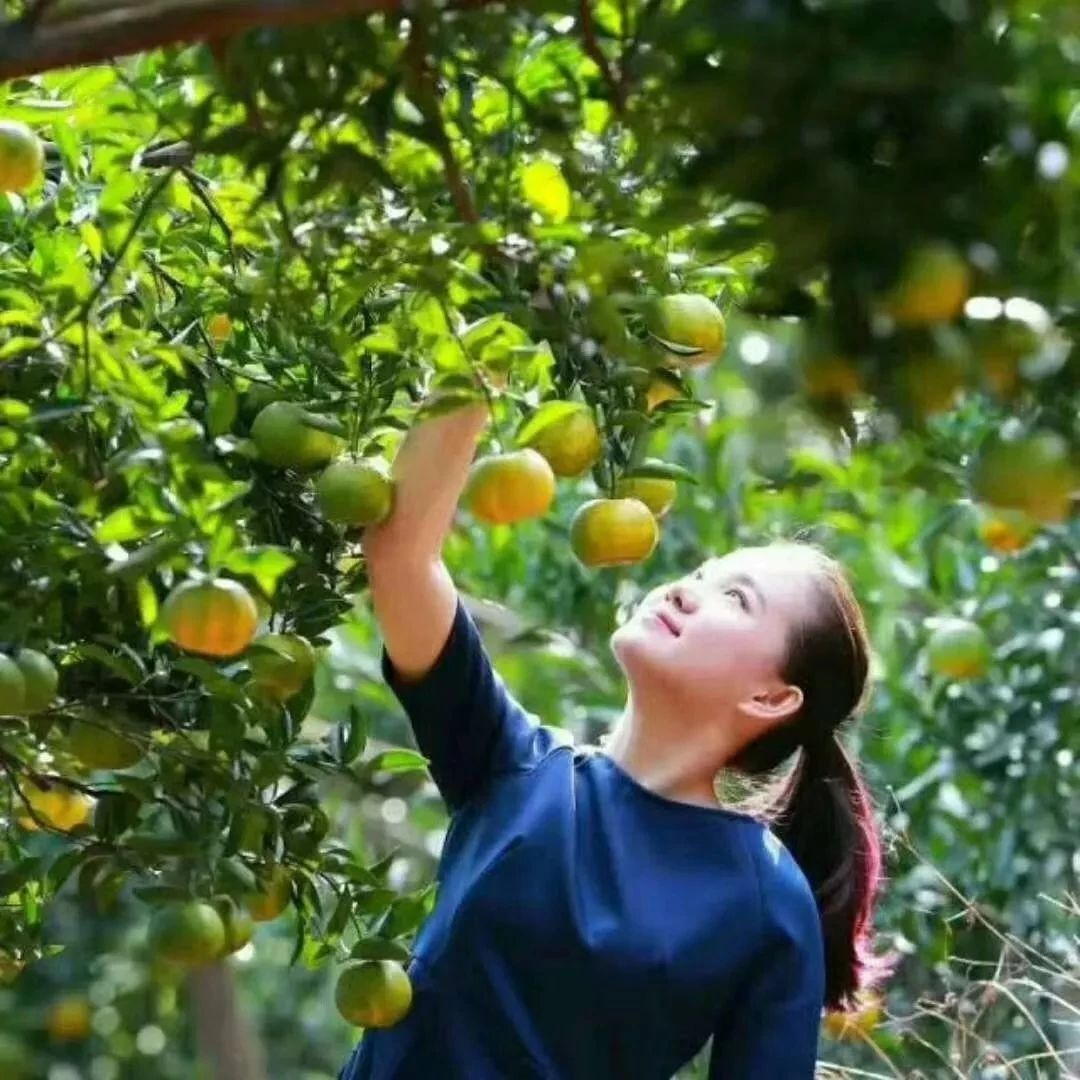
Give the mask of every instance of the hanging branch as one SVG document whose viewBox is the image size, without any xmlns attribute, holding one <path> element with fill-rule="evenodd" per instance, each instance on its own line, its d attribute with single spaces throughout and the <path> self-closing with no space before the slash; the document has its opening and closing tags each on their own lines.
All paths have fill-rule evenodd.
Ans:
<svg viewBox="0 0 1080 1080">
<path fill-rule="evenodd" d="M 58 9 L 40 4 L 31 10 L 38 16 L 0 22 L 0 81 L 69 66 L 94 63 L 167 45 L 227 37 L 258 27 L 300 25 L 377 12 L 393 12 L 401 9 L 402 0 L 156 0 L 117 0 L 114 6 L 68 4 Z"/>
<path fill-rule="evenodd" d="M 607 57 L 604 53 L 597 39 L 589 0 L 580 0 L 579 5 L 580 19 L 583 43 L 586 53 L 597 65 L 604 80 L 610 89 L 616 113 L 621 117 L 625 116 L 626 104 L 626 88 L 624 79 L 617 77 Z"/>
</svg>

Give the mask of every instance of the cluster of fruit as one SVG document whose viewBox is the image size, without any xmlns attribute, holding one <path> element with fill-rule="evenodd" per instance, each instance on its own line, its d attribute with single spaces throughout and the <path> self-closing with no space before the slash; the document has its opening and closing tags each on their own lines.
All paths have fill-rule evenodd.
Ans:
<svg viewBox="0 0 1080 1080">
<path fill-rule="evenodd" d="M 585 404 L 565 403 L 558 416 L 526 437 L 520 449 L 481 456 L 471 468 L 462 503 L 479 520 L 489 524 L 511 524 L 546 514 L 554 498 L 557 478 L 579 478 L 596 465 L 604 449 L 601 435 L 590 408 Z M 659 521 L 668 512 L 676 496 L 676 480 L 642 470 L 644 475 L 627 474 L 616 481 L 611 497 L 590 499 L 575 510 L 570 527 L 571 548 L 579 561 L 590 568 L 632 564 L 649 557 L 659 540 Z M 675 294 L 658 299 L 651 312 L 651 336 L 664 352 L 666 363 L 675 368 L 704 365 L 719 358 L 727 341 L 724 316 L 710 298 L 696 294 Z M 657 368 L 643 395 L 645 410 L 650 413 L 664 402 L 682 396 L 678 380 L 667 368 Z"/>
</svg>

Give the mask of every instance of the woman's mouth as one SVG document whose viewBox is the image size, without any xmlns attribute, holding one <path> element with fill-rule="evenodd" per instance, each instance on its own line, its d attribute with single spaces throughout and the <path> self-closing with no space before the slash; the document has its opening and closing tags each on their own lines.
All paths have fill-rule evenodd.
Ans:
<svg viewBox="0 0 1080 1080">
<path fill-rule="evenodd" d="M 670 634 L 676 637 L 680 636 L 681 630 L 671 617 L 664 611 L 654 610 L 649 613 L 651 617 L 665 627 Z"/>
</svg>

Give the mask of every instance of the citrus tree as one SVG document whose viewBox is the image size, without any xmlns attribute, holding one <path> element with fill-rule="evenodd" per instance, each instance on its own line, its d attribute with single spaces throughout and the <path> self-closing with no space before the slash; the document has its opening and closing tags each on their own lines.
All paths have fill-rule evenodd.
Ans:
<svg viewBox="0 0 1080 1080">
<path fill-rule="evenodd" d="M 436 897 L 428 872 L 404 874 L 378 820 L 357 837 L 338 808 L 404 787 L 424 830 L 438 827 L 421 797 L 424 761 L 373 680 L 371 627 L 352 649 L 346 621 L 365 588 L 361 530 L 393 511 L 392 455 L 417 419 L 480 397 L 494 417 L 446 554 L 464 588 L 527 612 L 536 664 L 518 663 L 514 688 L 540 711 L 597 737 L 619 704 L 616 672 L 603 653 L 614 611 L 705 552 L 812 525 L 824 531 L 864 588 L 882 664 L 881 719 L 863 748 L 897 796 L 894 820 L 1024 934 L 1060 933 L 1035 904 L 1010 903 L 1038 868 L 1068 882 L 1069 729 L 1069 611 L 1076 570 L 1077 406 L 1076 116 L 1080 25 L 1058 4 L 907 4 L 883 16 L 877 3 L 598 3 L 356 5 L 357 16 L 287 28 L 238 6 L 176 3 L 151 34 L 135 12 L 9 2 L 0 36 L 0 364 L 0 762 L 5 826 L 0 943 L 7 977 L 67 944 L 48 931 L 57 898 L 73 896 L 103 917 L 133 918 L 152 957 L 181 971 L 245 947 L 256 922 L 289 917 L 293 960 L 338 974 L 340 1012 L 358 1025 L 391 1022 L 408 1003 L 399 966 Z M 934 890 L 913 868 L 894 893 L 898 933 L 941 954 L 949 939 L 914 913 Z M 325 676 L 313 707 L 318 656 L 361 686 Z M 976 842 L 987 855 L 970 868 L 954 852 Z"/>
</svg>

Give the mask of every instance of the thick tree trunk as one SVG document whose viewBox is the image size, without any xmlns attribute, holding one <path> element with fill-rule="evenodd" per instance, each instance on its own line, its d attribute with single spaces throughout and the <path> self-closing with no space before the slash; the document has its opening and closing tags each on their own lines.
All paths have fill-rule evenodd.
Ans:
<svg viewBox="0 0 1080 1080">
<path fill-rule="evenodd" d="M 232 970 L 226 963 L 217 963 L 194 970 L 189 976 L 188 985 L 195 1026 L 200 1063 L 214 1080 L 267 1080 L 265 1057 L 262 1046 L 240 1009 Z"/>
</svg>

